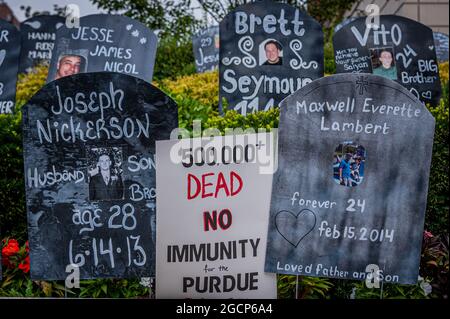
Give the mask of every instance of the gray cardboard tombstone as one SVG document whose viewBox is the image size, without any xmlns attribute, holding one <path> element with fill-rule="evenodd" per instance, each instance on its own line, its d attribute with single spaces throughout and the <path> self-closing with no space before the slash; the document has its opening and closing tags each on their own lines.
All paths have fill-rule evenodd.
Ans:
<svg viewBox="0 0 450 319">
<path fill-rule="evenodd" d="M 286 4 L 265 0 L 241 5 L 231 12 L 220 22 L 220 47 L 219 82 L 220 108 L 221 114 L 226 109 L 222 103 L 224 98 L 228 109 L 232 109 L 244 115 L 252 112 L 271 109 L 278 106 L 282 99 L 314 80 L 323 76 L 323 35 L 322 28 L 318 22 L 297 8 Z"/>
<path fill-rule="evenodd" d="M 195 62 L 197 73 L 201 73 L 214 70 L 218 68 L 219 60 L 219 26 L 213 26 L 208 28 L 201 30 L 192 37 L 193 48 L 194 52 Z"/>
<path fill-rule="evenodd" d="M 282 101 L 279 128 L 279 148 L 278 171 L 274 174 L 265 271 L 279 273 L 347 279 L 365 279 L 367 265 L 374 264 L 382 271 L 384 281 L 405 284 L 417 283 L 431 159 L 435 121 L 425 106 L 403 87 L 394 81 L 370 74 L 339 74 L 317 80 Z M 351 184 L 345 185 L 346 165 L 349 169 Z M 338 170 L 342 167 L 342 181 L 336 174 L 336 163 Z"/>
<path fill-rule="evenodd" d="M 28 73 L 31 69 L 39 64 L 49 65 L 51 59 L 56 37 L 56 30 L 64 25 L 65 18 L 59 16 L 41 15 L 27 19 L 20 24 L 21 40 L 21 50 L 19 68 L 19 73 Z"/>
<path fill-rule="evenodd" d="M 128 75 L 106 72 L 73 75 L 51 82 L 41 89 L 23 108 L 23 131 L 25 176 L 31 268 L 31 279 L 63 280 L 75 270 L 65 268 L 73 263 L 79 266 L 80 278 L 101 278 L 146 277 L 154 275 L 155 259 L 155 171 L 154 166 L 155 140 L 169 139 L 171 130 L 178 126 L 176 103 L 161 91 L 145 81 Z"/>
<path fill-rule="evenodd" d="M 140 22 L 125 16 L 119 15 L 96 14 L 80 17 L 79 27 L 69 28 L 64 26 L 56 33 L 56 41 L 53 53 L 54 57 L 51 62 L 47 79 L 47 83 L 55 79 L 72 74 L 88 72 L 115 72 L 132 75 L 148 82 L 152 80 L 157 44 L 157 37 L 153 32 Z M 68 66 L 64 69 L 64 62 L 71 59 Z"/>
<path fill-rule="evenodd" d="M 12 113 L 14 109 L 16 92 L 16 86 L 18 70 L 20 50 L 20 33 L 15 26 L 5 21 L 0 19 L 0 114 Z"/>
<path fill-rule="evenodd" d="M 371 73 L 384 76 L 401 84 L 409 90 L 422 101 L 434 105 L 438 105 L 441 93 L 440 79 L 432 30 L 428 27 L 418 22 L 404 17 L 392 15 L 380 15 L 380 28 L 376 30 L 366 25 L 366 17 L 359 18 L 348 24 L 333 35 L 333 39 L 336 67 L 336 73 Z M 385 60 L 384 66 L 381 60 Z"/>
<path fill-rule="evenodd" d="M 445 34 L 440 32 L 433 32 L 434 41 L 436 50 L 437 58 L 439 62 L 445 62 L 449 60 L 449 39 L 448 35 Z"/>
</svg>

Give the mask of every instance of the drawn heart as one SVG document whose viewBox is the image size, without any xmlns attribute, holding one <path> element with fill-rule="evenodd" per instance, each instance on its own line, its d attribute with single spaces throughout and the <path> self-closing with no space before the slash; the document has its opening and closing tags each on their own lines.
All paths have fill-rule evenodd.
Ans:
<svg viewBox="0 0 450 319">
<path fill-rule="evenodd" d="M 6 55 L 6 51 L 5 49 L 1 49 L 3 50 L 0 50 L 0 68 L 3 63 Z"/>
<path fill-rule="evenodd" d="M 275 217 L 275 227 L 278 232 L 288 243 L 297 248 L 301 241 L 315 228 L 316 222 L 316 217 L 314 212 L 308 209 L 304 209 L 295 214 L 287 210 L 283 210 L 277 213 Z"/>
<path fill-rule="evenodd" d="M 430 47 L 429 45 L 429 50 L 433 50 L 434 48 L 434 46 L 432 44 Z"/>
<path fill-rule="evenodd" d="M 427 92 L 422 92 L 422 97 L 427 99 L 431 99 L 432 96 L 432 92 L 430 91 L 425 91 Z"/>
</svg>

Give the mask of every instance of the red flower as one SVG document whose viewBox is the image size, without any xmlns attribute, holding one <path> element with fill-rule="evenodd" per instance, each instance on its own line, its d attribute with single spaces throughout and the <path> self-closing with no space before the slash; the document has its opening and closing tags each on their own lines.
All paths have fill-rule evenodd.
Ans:
<svg viewBox="0 0 450 319">
<path fill-rule="evenodd" d="M 17 240 L 13 239 L 9 239 L 6 246 L 2 248 L 2 263 L 9 268 L 14 268 L 14 266 L 10 261 L 10 257 L 14 256 L 19 252 L 20 248 L 18 243 Z"/>
<path fill-rule="evenodd" d="M 18 268 L 22 270 L 24 273 L 28 273 L 30 270 L 30 259 L 29 255 L 19 264 Z"/>
</svg>

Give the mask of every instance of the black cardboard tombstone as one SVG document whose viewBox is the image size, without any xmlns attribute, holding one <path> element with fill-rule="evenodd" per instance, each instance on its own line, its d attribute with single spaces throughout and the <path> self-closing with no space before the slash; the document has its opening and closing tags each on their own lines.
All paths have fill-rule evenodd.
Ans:
<svg viewBox="0 0 450 319">
<path fill-rule="evenodd" d="M 195 62 L 197 73 L 200 73 L 214 70 L 218 68 L 219 60 L 219 26 L 213 26 L 206 29 L 201 30 L 192 37 L 193 48 L 194 52 Z"/>
<path fill-rule="evenodd" d="M 434 119 L 422 103 L 398 83 L 373 74 L 339 74 L 317 80 L 287 98 L 281 103 L 278 169 L 274 176 L 265 271 L 279 273 L 347 279 L 363 279 L 368 265 L 376 265 L 382 271 L 385 282 L 408 284 L 417 282 L 434 131 Z"/>
<path fill-rule="evenodd" d="M 52 56 L 52 51 L 54 47 L 54 43 L 56 38 L 56 30 L 64 25 L 65 21 L 63 17 L 58 16 L 40 15 L 28 19 L 20 24 L 21 42 L 21 50 L 19 68 L 19 73 L 27 73 L 34 67 L 39 64 L 49 64 Z"/>
<path fill-rule="evenodd" d="M 441 62 L 445 62 L 449 60 L 449 39 L 448 35 L 445 34 L 440 32 L 433 32 L 434 41 L 436 49 L 436 53 L 438 61 L 441 63 Z"/>
<path fill-rule="evenodd" d="M 228 14 L 220 23 L 220 63 L 219 67 L 220 75 L 220 110 L 222 114 L 225 108 L 222 104 L 225 98 L 228 109 L 233 109 L 244 115 L 259 110 L 267 110 L 274 107 L 278 107 L 279 102 L 285 97 L 323 75 L 323 35 L 321 26 L 313 19 L 306 14 L 290 5 L 269 1 L 260 1 L 240 6 Z"/>
<path fill-rule="evenodd" d="M 51 82 L 38 92 L 23 108 L 25 176 L 31 263 L 31 279 L 66 279 L 66 266 L 72 264 L 79 265 L 81 278 L 115 277 L 138 277 L 154 275 L 155 189 L 154 155 L 155 149 L 155 140 L 168 139 L 172 129 L 177 126 L 177 108 L 175 103 L 161 91 L 141 79 L 116 73 L 102 72 L 74 75 Z"/>
<path fill-rule="evenodd" d="M 20 33 L 15 26 L 5 21 L 0 19 L 0 114 L 12 113 L 15 105 L 16 87 L 20 50 Z"/>
<path fill-rule="evenodd" d="M 403 17 L 391 15 L 381 15 L 380 24 L 378 31 L 366 26 L 366 17 L 359 18 L 350 23 L 334 34 L 333 39 L 336 67 L 336 73 L 370 73 L 383 76 L 396 81 L 404 86 L 423 102 L 438 105 L 441 92 L 441 87 L 432 30 L 423 24 Z"/>
<path fill-rule="evenodd" d="M 153 72 L 157 43 L 156 35 L 142 23 L 125 16 L 117 15 L 95 14 L 80 18 L 80 28 L 69 28 L 65 26 L 58 30 L 56 43 L 53 52 L 54 58 L 51 62 L 47 82 L 69 75 L 79 73 L 108 71 L 132 75 L 151 83 Z"/>
</svg>

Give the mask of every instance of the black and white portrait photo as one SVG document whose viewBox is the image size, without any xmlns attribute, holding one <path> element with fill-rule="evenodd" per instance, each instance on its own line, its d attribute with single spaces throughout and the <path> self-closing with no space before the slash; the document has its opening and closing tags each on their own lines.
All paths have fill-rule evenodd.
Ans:
<svg viewBox="0 0 450 319">
<path fill-rule="evenodd" d="M 90 153 L 92 160 L 91 168 L 89 171 L 89 199 L 92 201 L 99 201 L 123 199 L 124 192 L 123 187 L 121 163 L 122 165 L 122 150 L 118 147 L 112 147 L 106 148 L 94 148 L 90 149 Z"/>
</svg>

